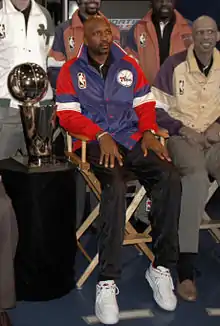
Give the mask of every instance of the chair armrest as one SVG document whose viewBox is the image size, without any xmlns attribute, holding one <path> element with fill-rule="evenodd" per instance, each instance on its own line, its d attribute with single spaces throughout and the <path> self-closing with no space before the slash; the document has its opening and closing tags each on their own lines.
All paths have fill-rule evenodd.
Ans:
<svg viewBox="0 0 220 326">
<path fill-rule="evenodd" d="M 69 133 L 70 136 L 77 139 L 83 141 L 87 141 L 85 142 L 89 141 L 89 138 L 81 134 L 77 134 Z"/>
<path fill-rule="evenodd" d="M 89 138 L 83 135 L 70 133 L 67 133 L 67 142 L 68 152 L 72 152 L 72 137 L 77 139 L 81 141 L 82 143 L 81 158 L 82 164 L 86 164 L 86 144 L 89 139 Z"/>
</svg>

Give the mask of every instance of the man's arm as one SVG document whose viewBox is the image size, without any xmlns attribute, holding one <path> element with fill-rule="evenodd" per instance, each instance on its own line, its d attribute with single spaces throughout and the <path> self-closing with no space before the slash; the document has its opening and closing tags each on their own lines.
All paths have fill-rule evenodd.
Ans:
<svg viewBox="0 0 220 326">
<path fill-rule="evenodd" d="M 125 50 L 129 56 L 130 56 L 138 60 L 138 49 L 135 35 L 136 31 L 137 24 L 133 25 L 128 32 L 127 38 L 126 39 Z"/>
<path fill-rule="evenodd" d="M 158 127 L 156 121 L 155 105 L 155 101 L 152 92 L 151 94 L 150 86 L 142 70 L 138 64 L 132 59 L 130 59 L 135 67 L 137 75 L 136 80 L 134 91 L 133 108 L 134 108 L 139 119 L 139 122 L 138 127 L 140 132 L 143 133 L 147 130 L 153 130 L 156 132 L 158 131 Z"/>
<path fill-rule="evenodd" d="M 161 67 L 159 72 L 151 89 L 153 94 L 156 101 L 156 116 L 158 125 L 164 129 L 168 130 L 170 136 L 178 134 L 180 129 L 183 125 L 182 122 L 173 118 L 169 115 L 169 111 L 170 107 L 176 105 L 175 95 L 173 88 L 173 75 L 174 71 L 171 58 L 168 58 Z"/>
<path fill-rule="evenodd" d="M 138 127 L 143 136 L 141 143 L 141 147 L 144 155 L 146 157 L 148 153 L 148 149 L 154 151 L 159 158 L 163 160 L 165 159 L 170 161 L 170 159 L 167 150 L 154 136 L 151 131 L 158 132 L 158 127 L 156 122 L 155 101 L 152 93 L 151 92 L 149 84 L 146 79 L 139 65 L 135 63 L 136 67 L 137 77 L 136 83 L 134 91 L 134 97 L 133 106 L 136 112 L 139 119 L 139 123 Z"/>
<path fill-rule="evenodd" d="M 66 53 L 64 41 L 64 24 L 61 24 L 57 26 L 55 30 L 55 35 L 52 47 L 51 48 L 48 57 L 48 66 L 51 67 L 61 67 L 66 61 Z"/>
<path fill-rule="evenodd" d="M 56 100 L 57 108 L 57 115 L 59 119 L 61 126 L 70 133 L 80 134 L 86 136 L 91 140 L 95 140 L 98 133 L 102 131 L 100 127 L 91 120 L 84 116 L 81 112 L 81 106 L 72 82 L 71 74 L 70 73 L 69 68 L 72 63 L 68 62 L 61 69 L 57 82 Z"/>
</svg>

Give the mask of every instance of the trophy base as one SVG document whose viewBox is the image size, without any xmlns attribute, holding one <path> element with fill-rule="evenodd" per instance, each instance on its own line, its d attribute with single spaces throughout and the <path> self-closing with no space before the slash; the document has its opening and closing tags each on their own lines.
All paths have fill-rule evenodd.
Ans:
<svg viewBox="0 0 220 326">
<path fill-rule="evenodd" d="M 43 163 L 40 165 L 35 164 L 29 162 L 29 157 L 25 156 L 16 156 L 11 158 L 16 163 L 20 166 L 20 168 L 25 170 L 26 173 L 41 173 L 52 172 L 68 170 L 73 168 L 73 165 L 64 158 L 56 159 L 55 159 L 49 163 Z"/>
<path fill-rule="evenodd" d="M 60 171 L 70 170 L 74 168 L 75 168 L 73 164 L 68 161 L 67 158 L 63 157 L 54 159 L 51 163 L 45 163 L 40 166 L 33 165 L 29 163 L 29 158 L 25 156 L 16 156 L 6 159 L 0 160 L 0 174 L 5 171 L 9 171 L 20 172 L 29 174 L 36 173 L 46 173 Z"/>
</svg>

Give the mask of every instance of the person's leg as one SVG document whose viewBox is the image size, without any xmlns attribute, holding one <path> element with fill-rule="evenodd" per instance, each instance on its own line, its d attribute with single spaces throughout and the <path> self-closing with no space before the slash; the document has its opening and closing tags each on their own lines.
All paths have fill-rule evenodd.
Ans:
<svg viewBox="0 0 220 326">
<path fill-rule="evenodd" d="M 168 150 L 174 164 L 178 169 L 182 178 L 182 194 L 181 211 L 179 225 L 179 232 L 180 254 L 177 268 L 179 281 L 177 289 L 179 294 L 186 300 L 193 301 L 196 299 L 196 290 L 194 282 L 195 274 L 194 272 L 196 255 L 198 251 L 199 237 L 199 230 L 205 206 L 208 193 L 209 182 L 207 169 L 206 168 L 204 152 L 200 145 L 194 144 L 195 145 L 189 144 L 183 137 L 171 137 L 168 141 Z"/>
<path fill-rule="evenodd" d="M 179 175 L 174 167 L 169 163 L 158 158 L 156 154 L 149 150 L 147 157 L 144 157 L 140 143 L 137 143 L 133 150 L 129 153 L 125 162 L 127 168 L 132 170 L 137 176 L 139 180 L 151 194 L 152 200 L 152 206 L 150 216 L 152 229 L 153 251 L 155 258 L 154 262 L 146 272 L 146 277 L 152 288 L 155 300 L 161 308 L 171 311 L 175 309 L 177 301 L 173 291 L 173 284 L 169 269 L 174 265 L 175 267 L 179 252 L 178 231 L 178 224 L 180 211 L 181 191 L 181 183 Z"/>
<path fill-rule="evenodd" d="M 104 167 L 99 164 L 100 152 L 98 143 L 92 143 L 88 145 L 87 154 L 88 161 L 90 162 L 92 171 L 93 171 L 101 184 L 102 192 L 101 196 L 100 213 L 99 217 L 97 220 L 98 234 L 99 272 L 96 296 L 96 314 L 100 321 L 105 324 L 112 324 L 117 322 L 119 317 L 119 312 L 116 299 L 117 289 L 115 282 L 120 276 L 121 272 L 121 249 L 124 237 L 125 215 L 125 197 L 126 187 L 123 178 L 123 170 L 117 163 L 114 169 Z"/>
<path fill-rule="evenodd" d="M 0 160 L 14 156 L 19 149 L 24 153 L 26 152 L 26 147 L 24 137 L 23 130 L 20 117 L 20 113 L 18 109 L 12 108 L 6 108 L 0 107 Z"/>
<path fill-rule="evenodd" d="M 211 175 L 217 182 L 220 187 L 220 143 L 218 143 L 213 145 L 206 151 L 205 155 L 206 163 L 206 164 L 209 175 Z"/>
<path fill-rule="evenodd" d="M 2 182 L 0 182 L 0 325 L 10 325 L 10 322 L 5 310 L 14 307 L 16 302 L 15 290 L 14 279 L 14 266 L 13 262 L 16 249 L 18 235 L 17 230 L 17 226 L 15 214 L 10 200 L 6 193 Z"/>
<path fill-rule="evenodd" d="M 5 309 L 15 306 L 15 297 L 14 278 L 13 261 L 17 240 L 17 229 L 16 218 L 10 200 L 7 196 L 2 182 L 0 180 L 0 307 L 1 311 L 0 318 L 0 325 L 10 325 L 10 321 L 5 311 Z M 0 160 L 7 158 L 16 154 L 18 149 L 24 150 L 25 148 L 24 137 L 21 123 L 19 110 L 14 108 L 7 107 L 0 107 Z"/>
</svg>

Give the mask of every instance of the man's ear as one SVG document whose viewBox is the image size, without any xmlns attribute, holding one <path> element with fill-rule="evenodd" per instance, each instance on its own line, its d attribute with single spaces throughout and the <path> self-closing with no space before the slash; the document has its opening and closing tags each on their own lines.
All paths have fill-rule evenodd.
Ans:
<svg viewBox="0 0 220 326">
<path fill-rule="evenodd" d="M 220 40 L 220 31 L 218 31 L 217 34 L 217 42 L 219 42 Z"/>
</svg>

